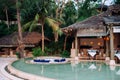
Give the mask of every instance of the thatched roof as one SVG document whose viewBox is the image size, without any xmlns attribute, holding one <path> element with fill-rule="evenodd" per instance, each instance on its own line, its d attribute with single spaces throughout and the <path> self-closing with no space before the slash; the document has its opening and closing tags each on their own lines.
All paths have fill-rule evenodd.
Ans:
<svg viewBox="0 0 120 80">
<path fill-rule="evenodd" d="M 108 10 L 111 15 L 115 13 L 118 13 L 116 14 L 120 15 L 120 4 L 114 4 L 116 5 L 109 6 L 107 12 Z"/>
<path fill-rule="evenodd" d="M 42 40 L 41 34 L 37 32 L 25 32 L 21 35 L 23 35 L 23 43 L 24 43 L 26 47 L 33 47 L 37 44 Z M 1 38 L 0 39 L 0 47 L 14 47 L 18 46 L 18 34 L 19 33 L 15 32 L 13 34 L 5 36 Z M 49 39 L 45 37 L 45 40 L 50 41 Z"/>
<path fill-rule="evenodd" d="M 110 25 L 110 24 L 115 25 L 120 25 L 120 16 L 106 16 L 108 17 L 104 17 L 105 24 Z"/>
<path fill-rule="evenodd" d="M 104 25 L 104 17 L 106 17 L 111 16 L 113 12 L 116 13 L 116 12 L 120 12 L 120 5 L 115 6 L 117 5 L 113 5 L 111 6 L 110 6 L 106 12 L 103 12 L 97 15 L 91 17 L 83 21 L 79 22 L 77 22 L 69 26 L 62 29 L 65 34 L 73 34 L 75 31 L 75 34 L 79 37 L 94 36 L 103 36 L 107 35 L 105 23 Z M 119 11 L 116 11 L 117 10 Z"/>
<path fill-rule="evenodd" d="M 108 16 L 103 17 L 106 25 L 107 24 L 110 25 L 108 24 L 116 25 L 120 25 L 120 4 L 116 5 L 113 5 L 109 7 L 107 13 L 109 13 Z"/>
<path fill-rule="evenodd" d="M 99 32 L 101 29 L 102 33 L 101 31 L 98 36 L 106 35 L 105 32 L 106 34 L 106 27 L 104 25 L 103 20 L 103 16 L 107 14 L 103 13 L 100 13 L 102 14 L 99 14 L 95 16 L 93 16 L 81 22 L 78 22 L 69 26 L 65 28 L 63 28 L 64 33 L 69 34 L 68 32 L 77 31 L 77 36 L 90 36 L 88 35 L 92 36 L 97 36 L 94 32 L 93 34 L 92 32 L 96 31 L 95 30 Z M 91 35 L 89 34 L 91 33 Z"/>
</svg>

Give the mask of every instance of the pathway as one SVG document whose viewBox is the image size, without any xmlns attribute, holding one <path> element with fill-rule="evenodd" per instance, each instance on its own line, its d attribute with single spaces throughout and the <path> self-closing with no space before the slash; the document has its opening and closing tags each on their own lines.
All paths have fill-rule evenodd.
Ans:
<svg viewBox="0 0 120 80">
<path fill-rule="evenodd" d="M 6 68 L 4 67 L 13 61 L 17 59 L 15 58 L 4 58 L 0 57 L 0 80 L 23 80 L 18 78 L 14 76 L 13 76 L 6 72 L 4 68 Z"/>
</svg>

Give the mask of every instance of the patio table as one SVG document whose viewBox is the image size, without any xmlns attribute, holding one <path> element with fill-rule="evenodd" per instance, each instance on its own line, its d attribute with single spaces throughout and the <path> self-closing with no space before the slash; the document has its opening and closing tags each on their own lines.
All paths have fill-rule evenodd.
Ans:
<svg viewBox="0 0 120 80">
<path fill-rule="evenodd" d="M 97 50 L 88 50 L 88 54 L 93 57 L 97 54 Z"/>
<path fill-rule="evenodd" d="M 120 53 L 118 53 L 114 55 L 117 57 L 120 61 Z"/>
</svg>

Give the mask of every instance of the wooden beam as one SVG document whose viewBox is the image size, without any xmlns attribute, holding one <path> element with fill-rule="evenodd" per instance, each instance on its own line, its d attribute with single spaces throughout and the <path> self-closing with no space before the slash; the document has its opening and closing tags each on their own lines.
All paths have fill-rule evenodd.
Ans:
<svg viewBox="0 0 120 80">
<path fill-rule="evenodd" d="M 0 45 L 0 47 L 17 47 L 19 45 Z M 25 45 L 25 47 L 35 47 L 35 45 Z"/>
</svg>

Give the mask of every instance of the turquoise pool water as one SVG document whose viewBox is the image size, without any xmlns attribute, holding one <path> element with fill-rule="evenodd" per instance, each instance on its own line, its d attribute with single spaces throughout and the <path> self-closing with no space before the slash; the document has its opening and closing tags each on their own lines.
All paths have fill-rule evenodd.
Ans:
<svg viewBox="0 0 120 80">
<path fill-rule="evenodd" d="M 120 80 L 120 67 L 114 66 L 111 67 L 105 64 L 106 63 L 96 62 L 80 62 L 77 64 L 73 63 L 75 62 L 64 64 L 43 64 L 45 65 L 41 64 L 27 64 L 23 62 L 25 61 L 21 60 L 17 60 L 19 61 L 15 61 L 12 65 L 13 66 L 17 69 L 28 73 L 34 74 L 40 76 L 42 76 L 55 79 L 58 80 Z"/>
</svg>

